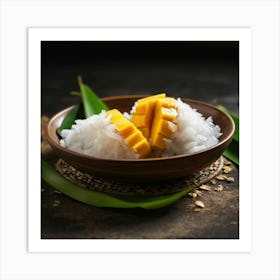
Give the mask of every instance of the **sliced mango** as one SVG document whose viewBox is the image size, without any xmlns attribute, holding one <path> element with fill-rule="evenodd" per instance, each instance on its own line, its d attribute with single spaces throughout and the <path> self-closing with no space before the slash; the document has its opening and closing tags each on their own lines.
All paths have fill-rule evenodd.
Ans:
<svg viewBox="0 0 280 280">
<path fill-rule="evenodd" d="M 177 128 L 175 121 L 177 114 L 177 103 L 175 99 L 167 97 L 165 93 L 164 93 L 144 98 L 137 101 L 134 108 L 132 112 L 132 121 L 136 127 L 140 130 L 146 139 L 150 142 L 152 149 L 157 150 L 164 150 L 166 147 L 166 141 L 171 140 L 172 137 Z"/>
<path fill-rule="evenodd" d="M 151 148 L 149 144 L 145 138 L 143 140 L 134 145 L 133 149 L 140 155 L 140 159 L 141 157 L 143 158 L 150 154 L 151 152 Z"/>
<path fill-rule="evenodd" d="M 158 133 L 166 137 L 167 138 L 171 138 L 176 131 L 177 129 L 177 125 L 171 121 L 170 120 L 162 119 L 161 119 L 157 125 L 158 125 L 158 127 L 157 129 Z"/>
<path fill-rule="evenodd" d="M 148 128 L 150 123 L 149 120 L 152 117 L 149 115 L 143 115 L 133 114 L 132 117 L 132 121 L 134 125 L 138 128 L 143 128 L 147 127 Z"/>
<path fill-rule="evenodd" d="M 141 132 L 132 122 L 125 118 L 123 114 L 116 109 L 113 109 L 106 112 L 106 116 L 110 116 L 110 122 L 114 124 L 116 127 L 116 129 L 119 133 L 125 140 L 128 144 L 129 148 L 136 152 L 139 156 L 139 158 L 143 158 L 148 156 L 150 154 L 151 150 L 150 144 L 148 142 Z"/>
<path fill-rule="evenodd" d="M 149 139 L 150 135 L 150 131 L 153 117 L 155 106 L 158 99 L 165 99 L 166 95 L 165 93 L 155 95 L 151 96 L 140 99 L 136 102 L 134 109 L 132 113 L 132 121 L 135 126 L 140 130 L 146 139 Z"/>
<path fill-rule="evenodd" d="M 157 99 L 161 98 L 165 98 L 166 96 L 166 94 L 165 93 L 161 93 L 159 94 L 150 96 L 140 99 L 136 102 L 135 110 L 134 114 L 146 114 L 151 108 L 152 110 L 154 106 Z"/>
<path fill-rule="evenodd" d="M 132 132 L 134 133 L 125 138 L 126 141 L 130 147 L 134 147 L 137 143 L 142 141 L 143 140 L 143 136 L 141 132 L 138 130 L 134 132 Z"/>
<path fill-rule="evenodd" d="M 162 99 L 158 99 L 156 103 L 151 129 L 150 138 L 150 142 L 152 149 L 160 150 L 164 150 L 166 148 L 166 144 L 164 140 L 171 140 L 172 137 L 177 128 L 176 122 L 177 112 L 177 104 L 175 99 L 171 98 L 166 98 Z"/>
</svg>

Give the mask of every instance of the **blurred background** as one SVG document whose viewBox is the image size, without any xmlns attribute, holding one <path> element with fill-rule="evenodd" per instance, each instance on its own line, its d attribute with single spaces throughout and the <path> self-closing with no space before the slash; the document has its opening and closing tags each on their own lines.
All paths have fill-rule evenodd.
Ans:
<svg viewBox="0 0 280 280">
<path fill-rule="evenodd" d="M 141 94 L 154 94 L 162 92 L 166 92 L 168 96 L 190 98 L 204 101 L 213 104 L 222 104 L 232 111 L 238 114 L 239 102 L 239 41 L 109 41 L 41 41 L 41 113 L 50 116 L 62 109 L 79 102 L 79 97 L 71 96 L 70 91 L 79 91 L 77 76 L 81 75 L 85 84 L 89 85 L 99 97 L 118 95 Z"/>
</svg>

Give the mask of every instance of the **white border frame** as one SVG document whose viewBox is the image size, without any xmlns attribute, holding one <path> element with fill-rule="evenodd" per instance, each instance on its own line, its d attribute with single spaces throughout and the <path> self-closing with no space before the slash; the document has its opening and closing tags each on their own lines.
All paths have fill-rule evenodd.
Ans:
<svg viewBox="0 0 280 280">
<path fill-rule="evenodd" d="M 129 280 L 133 279 L 182 280 L 190 279 L 203 280 L 207 279 L 224 280 L 248 279 L 261 280 L 280 280 L 279 266 L 280 260 L 280 216 L 280 179 L 279 175 L 280 165 L 279 149 L 280 135 L 280 98 L 279 94 L 280 58 L 279 54 L 280 44 L 280 0 L 167 0 L 131 1 L 107 0 L 42 0 L 38 1 L 28 0 L 0 0 L 0 172 L 0 280 L 17 279 L 44 280 L 57 279 L 80 279 Z M 27 99 L 27 28 L 32 26 L 75 27 L 98 26 L 145 26 L 230 27 L 251 27 L 253 34 L 252 40 L 253 52 L 253 143 L 253 181 L 252 200 L 253 204 L 252 249 L 250 253 L 178 254 L 111 254 L 80 253 L 70 254 L 46 253 L 28 253 L 27 248 L 27 208 L 28 202 L 27 193 L 27 114 L 28 110 Z M 263 149 L 268 137 L 261 132 L 264 127 L 273 134 L 269 145 Z M 19 119 L 22 121 L 15 131 L 13 124 L 18 124 Z M 16 114 L 11 114 L 11 103 Z M 18 167 L 15 179 L 15 162 Z"/>
<path fill-rule="evenodd" d="M 29 111 L 28 122 L 29 128 L 28 133 L 29 137 L 28 150 L 29 162 L 28 167 L 29 197 L 28 214 L 28 252 L 162 252 L 250 252 L 252 244 L 252 148 L 250 149 L 252 141 L 252 51 L 251 39 L 252 33 L 250 28 L 197 28 L 175 27 L 146 28 L 142 27 L 132 28 L 102 28 L 29 28 L 28 51 L 28 90 L 29 94 L 28 105 Z M 151 40 L 155 41 L 159 40 L 216 41 L 239 41 L 240 62 L 239 67 L 239 88 L 240 116 L 241 120 L 240 127 L 240 207 L 240 238 L 231 240 L 151 240 L 103 240 L 66 239 L 62 240 L 46 239 L 41 239 L 40 194 L 40 133 L 40 99 L 41 83 L 40 45 L 41 41 L 57 41 L 104 41 L 125 40 L 132 41 Z"/>
</svg>

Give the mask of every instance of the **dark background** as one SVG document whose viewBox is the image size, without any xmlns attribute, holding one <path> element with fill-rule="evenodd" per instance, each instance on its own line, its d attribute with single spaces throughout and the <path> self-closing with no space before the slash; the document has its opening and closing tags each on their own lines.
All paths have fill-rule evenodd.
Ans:
<svg viewBox="0 0 280 280">
<path fill-rule="evenodd" d="M 41 53 L 42 101 L 41 105 L 42 114 L 52 115 L 68 106 L 79 102 L 79 98 L 70 95 L 69 91 L 78 91 L 77 76 L 81 74 L 83 81 L 87 84 L 101 97 L 105 96 L 135 94 L 154 94 L 162 92 L 166 92 L 168 96 L 183 97 L 201 100 L 214 104 L 222 104 L 238 114 L 239 41 L 233 41 L 140 41 L 93 41 L 89 42 L 69 41 L 42 41 L 41 46 Z"/>
</svg>

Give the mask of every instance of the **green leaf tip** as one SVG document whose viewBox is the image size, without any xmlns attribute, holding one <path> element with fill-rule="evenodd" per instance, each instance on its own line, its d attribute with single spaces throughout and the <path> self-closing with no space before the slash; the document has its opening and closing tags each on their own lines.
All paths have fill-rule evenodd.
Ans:
<svg viewBox="0 0 280 280">
<path fill-rule="evenodd" d="M 98 114 L 103 110 L 107 111 L 109 109 L 105 103 L 100 99 L 90 87 L 83 83 L 81 76 L 78 76 L 78 81 L 80 88 L 82 99 L 85 115 L 86 119 L 87 118 L 95 114 Z"/>
<path fill-rule="evenodd" d="M 78 75 L 77 78 L 78 83 L 80 87 L 84 84 L 83 83 L 81 75 Z"/>
</svg>

